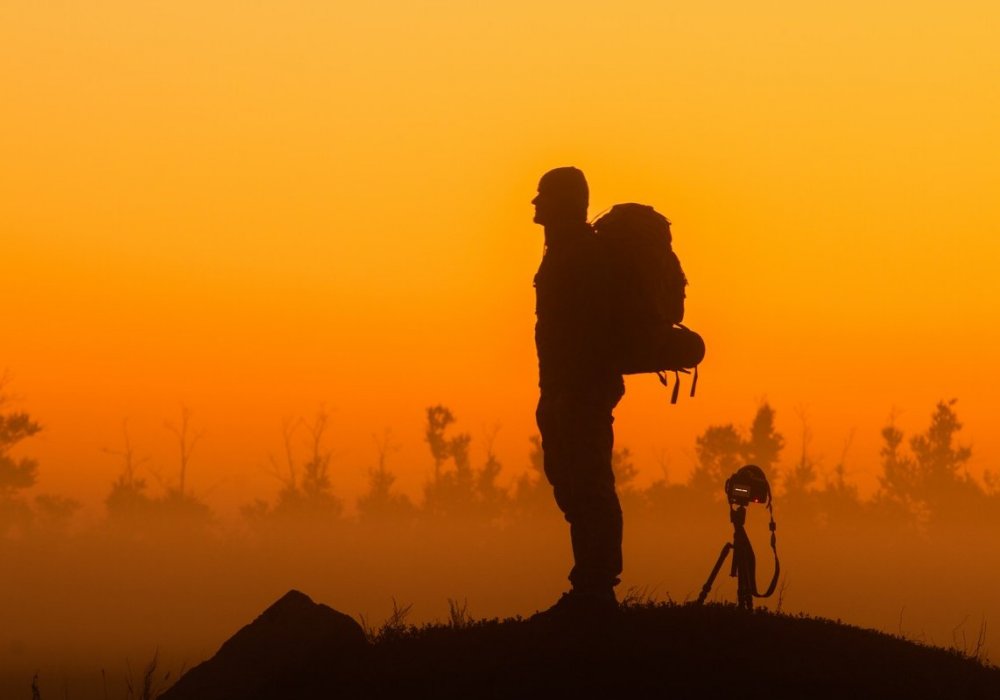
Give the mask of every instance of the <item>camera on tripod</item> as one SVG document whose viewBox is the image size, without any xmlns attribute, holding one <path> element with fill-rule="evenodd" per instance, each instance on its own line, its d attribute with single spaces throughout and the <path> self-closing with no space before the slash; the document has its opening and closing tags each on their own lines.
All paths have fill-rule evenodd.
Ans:
<svg viewBox="0 0 1000 700">
<path fill-rule="evenodd" d="M 746 465 L 740 469 L 727 479 L 725 483 L 725 492 L 731 505 L 747 506 L 752 502 L 764 504 L 768 502 L 770 491 L 769 484 L 763 471 L 755 465 Z"/>
<path fill-rule="evenodd" d="M 704 603 L 717 576 L 730 552 L 733 556 L 730 576 L 737 578 L 737 589 L 738 607 L 749 610 L 753 608 L 753 597 L 766 598 L 773 595 L 781 571 L 776 548 L 776 526 L 773 515 L 773 504 L 770 486 L 762 469 L 755 465 L 745 465 L 726 480 L 724 489 L 728 500 L 729 517 L 734 529 L 733 542 L 725 544 L 697 600 L 698 605 Z M 746 507 L 751 503 L 765 504 L 769 515 L 770 545 L 774 555 L 774 572 L 766 592 L 759 592 L 756 581 L 756 558 L 749 538 L 745 529 Z"/>
</svg>

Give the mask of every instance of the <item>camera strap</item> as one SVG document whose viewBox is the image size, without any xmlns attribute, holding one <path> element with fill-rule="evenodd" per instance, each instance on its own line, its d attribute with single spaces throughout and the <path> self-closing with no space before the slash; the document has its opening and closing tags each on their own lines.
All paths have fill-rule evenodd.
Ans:
<svg viewBox="0 0 1000 700">
<path fill-rule="evenodd" d="M 770 517 L 769 528 L 771 533 L 770 542 L 775 562 L 773 575 L 766 591 L 762 593 L 758 590 L 756 574 L 756 558 L 748 535 L 742 523 L 738 524 L 734 531 L 734 541 L 733 545 L 735 550 L 730 575 L 740 579 L 740 588 L 743 592 L 740 597 L 746 596 L 748 601 L 750 594 L 758 598 L 766 598 L 771 596 L 775 591 L 780 573 L 780 564 L 776 550 L 776 526 L 773 516 L 773 511 L 769 498 L 768 507 Z"/>
<path fill-rule="evenodd" d="M 764 593 L 760 593 L 757 589 L 755 571 L 753 578 L 754 592 L 755 597 L 766 598 L 772 595 L 776 588 L 780 573 L 780 563 L 776 549 L 776 523 L 774 519 L 772 500 L 769 493 L 767 508 L 769 512 L 770 545 L 774 556 L 774 572 L 768 588 Z"/>
</svg>

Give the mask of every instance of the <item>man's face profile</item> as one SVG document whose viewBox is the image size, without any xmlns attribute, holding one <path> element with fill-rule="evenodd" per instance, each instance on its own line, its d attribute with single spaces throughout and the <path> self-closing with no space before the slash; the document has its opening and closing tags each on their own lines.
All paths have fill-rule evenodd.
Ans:
<svg viewBox="0 0 1000 700">
<path fill-rule="evenodd" d="M 578 220 L 585 221 L 588 201 L 588 191 L 587 184 L 582 172 L 572 167 L 562 167 L 547 172 L 539 181 L 537 194 L 531 203 L 535 206 L 534 222 L 548 227 L 554 224 L 574 222 Z"/>
<path fill-rule="evenodd" d="M 551 204 L 552 200 L 551 196 L 546 194 L 540 186 L 538 192 L 531 202 L 535 208 L 533 220 L 536 224 L 545 225 L 552 220 L 551 213 L 552 208 Z"/>
</svg>

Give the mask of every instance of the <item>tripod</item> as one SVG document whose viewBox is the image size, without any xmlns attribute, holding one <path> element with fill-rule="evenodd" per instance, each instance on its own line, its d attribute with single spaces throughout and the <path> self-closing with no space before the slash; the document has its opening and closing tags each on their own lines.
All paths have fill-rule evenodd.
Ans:
<svg viewBox="0 0 1000 700">
<path fill-rule="evenodd" d="M 730 551 L 734 552 L 729 575 L 737 578 L 737 592 L 738 608 L 753 610 L 753 597 L 767 597 L 773 594 L 781 568 L 776 555 L 775 524 L 772 516 L 769 526 L 771 533 L 771 546 L 775 551 L 775 571 L 768 590 L 761 595 L 756 589 L 756 559 L 748 536 L 745 530 L 746 510 L 746 503 L 738 503 L 730 500 L 730 519 L 734 528 L 733 542 L 724 545 L 712 570 L 697 599 L 697 604 L 703 604 Z"/>
</svg>

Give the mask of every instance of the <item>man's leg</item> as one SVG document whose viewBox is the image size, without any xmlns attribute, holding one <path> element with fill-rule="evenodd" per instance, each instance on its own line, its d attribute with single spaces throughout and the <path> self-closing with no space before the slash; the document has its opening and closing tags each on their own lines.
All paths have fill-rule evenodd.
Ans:
<svg viewBox="0 0 1000 700">
<path fill-rule="evenodd" d="M 605 403 L 582 400 L 578 397 L 557 396 L 540 398 L 537 416 L 542 442 L 545 473 L 553 488 L 556 501 L 569 523 L 574 557 L 574 566 L 569 577 L 575 591 L 582 591 L 611 596 L 622 569 L 622 513 L 616 492 L 611 464 L 613 444 L 612 411 L 620 395 Z"/>
<path fill-rule="evenodd" d="M 582 405 L 571 409 L 570 417 L 573 427 L 572 505 L 566 515 L 570 523 L 575 564 L 569 576 L 574 589 L 606 595 L 612 593 L 622 571 L 622 542 L 623 522 L 621 506 L 616 492 L 612 464 L 613 439 L 612 414 L 610 408 Z"/>
</svg>

